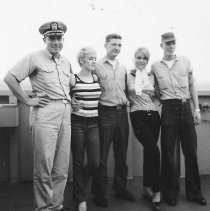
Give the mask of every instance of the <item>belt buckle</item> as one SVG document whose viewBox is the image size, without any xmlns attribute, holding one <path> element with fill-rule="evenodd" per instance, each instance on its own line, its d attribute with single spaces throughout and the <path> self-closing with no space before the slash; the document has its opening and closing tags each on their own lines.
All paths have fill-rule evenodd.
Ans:
<svg viewBox="0 0 210 211">
<path fill-rule="evenodd" d="M 118 104 L 116 108 L 118 109 L 116 110 L 120 110 L 122 107 L 122 105 Z"/>
<path fill-rule="evenodd" d="M 186 103 L 187 101 L 187 99 L 181 99 L 182 103 Z"/>
<path fill-rule="evenodd" d="M 68 100 L 66 99 L 64 99 L 62 100 L 63 104 L 68 104 Z"/>
<path fill-rule="evenodd" d="M 147 115 L 150 116 L 151 116 L 151 111 L 149 110 L 147 110 Z"/>
</svg>

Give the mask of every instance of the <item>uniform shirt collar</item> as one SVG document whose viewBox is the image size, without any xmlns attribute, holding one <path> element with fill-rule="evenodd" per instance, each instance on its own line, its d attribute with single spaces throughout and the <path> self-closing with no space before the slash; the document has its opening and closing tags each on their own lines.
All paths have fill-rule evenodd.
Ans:
<svg viewBox="0 0 210 211">
<path fill-rule="evenodd" d="M 48 58 L 52 60 L 54 60 L 54 58 L 52 54 L 46 49 L 45 48 L 45 53 Z M 58 59 L 59 62 L 63 62 L 64 61 L 63 57 L 59 54 Z"/>
<path fill-rule="evenodd" d="M 178 61 L 179 58 L 175 55 L 175 59 L 174 60 L 175 62 Z M 165 63 L 164 57 L 163 57 L 160 62 L 163 63 Z"/>
<path fill-rule="evenodd" d="M 109 61 L 105 55 L 102 59 L 103 63 L 109 63 L 111 66 L 112 64 L 111 65 Z M 116 61 L 116 65 L 120 64 L 119 63 L 117 59 L 114 61 Z"/>
</svg>

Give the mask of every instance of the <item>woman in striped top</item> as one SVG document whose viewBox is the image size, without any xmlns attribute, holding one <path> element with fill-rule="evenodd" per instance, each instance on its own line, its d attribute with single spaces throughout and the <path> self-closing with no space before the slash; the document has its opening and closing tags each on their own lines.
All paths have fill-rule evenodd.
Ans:
<svg viewBox="0 0 210 211">
<path fill-rule="evenodd" d="M 71 117 L 72 129 L 72 141 L 71 145 L 73 158 L 73 194 L 74 202 L 78 207 L 78 211 L 87 211 L 86 198 L 86 184 L 91 175 L 92 177 L 92 193 L 94 194 L 95 187 L 96 169 L 99 165 L 100 151 L 100 144 L 98 124 L 98 102 L 101 94 L 101 90 L 99 85 L 98 80 L 96 75 L 92 74 L 92 71 L 95 70 L 96 57 L 96 53 L 94 49 L 86 47 L 81 49 L 77 56 L 78 63 L 81 67 L 80 73 L 72 75 L 71 80 L 71 90 L 73 96 L 76 100 L 76 109 L 74 105 Z M 85 150 L 87 155 L 87 164 L 85 167 L 84 165 Z"/>
<path fill-rule="evenodd" d="M 143 176 L 143 196 L 152 200 L 152 205 L 155 210 L 160 210 L 160 153 L 157 144 L 159 136 L 160 126 L 160 117 L 155 103 L 153 98 L 154 90 L 152 79 L 148 75 L 145 68 L 147 65 L 149 60 L 150 54 L 147 48 L 142 47 L 137 49 L 134 56 L 136 69 L 132 70 L 127 79 L 128 96 L 130 103 L 130 117 L 134 132 L 135 135 L 139 142 L 143 145 L 144 149 Z"/>
</svg>

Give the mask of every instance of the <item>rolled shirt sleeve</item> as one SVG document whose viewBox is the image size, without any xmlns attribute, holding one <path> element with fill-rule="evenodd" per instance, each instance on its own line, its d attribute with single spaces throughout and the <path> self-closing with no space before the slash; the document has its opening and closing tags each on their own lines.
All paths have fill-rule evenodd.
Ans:
<svg viewBox="0 0 210 211">
<path fill-rule="evenodd" d="M 59 59 L 55 61 L 50 53 L 46 50 L 41 50 L 43 51 L 38 51 L 31 54 L 25 57 L 12 68 L 8 71 L 20 82 L 27 78 L 28 76 L 32 87 L 33 95 L 39 97 L 46 96 L 50 99 L 66 99 L 70 100 L 70 77 L 72 70 L 70 62 L 62 56 L 60 54 Z"/>
<path fill-rule="evenodd" d="M 32 59 L 32 55 L 28 55 L 25 57 L 20 61 L 13 67 L 8 71 L 12 74 L 12 75 L 16 77 L 16 79 L 20 82 L 22 81 L 29 76 L 30 76 L 30 74 L 34 71 L 35 67 L 34 67 Z"/>
</svg>

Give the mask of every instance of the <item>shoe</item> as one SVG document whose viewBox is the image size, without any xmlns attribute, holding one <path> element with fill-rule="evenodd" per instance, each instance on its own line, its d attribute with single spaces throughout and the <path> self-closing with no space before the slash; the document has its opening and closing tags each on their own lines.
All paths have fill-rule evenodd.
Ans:
<svg viewBox="0 0 210 211">
<path fill-rule="evenodd" d="M 161 209 L 160 206 L 160 202 L 152 202 L 152 204 L 153 210 L 158 211 L 162 210 Z"/>
<path fill-rule="evenodd" d="M 84 202 L 79 203 L 78 207 L 78 211 L 87 211 L 87 206 L 86 201 L 82 201 Z"/>
<path fill-rule="evenodd" d="M 188 196 L 187 199 L 188 201 L 192 201 L 200 205 L 205 206 L 207 205 L 207 202 L 205 198 L 201 196 L 202 197 L 189 198 Z"/>
<path fill-rule="evenodd" d="M 144 193 L 142 193 L 142 197 L 143 199 L 151 201 L 152 200 L 152 196 L 148 195 Z"/>
<path fill-rule="evenodd" d="M 143 191 L 142 195 L 143 199 L 150 200 L 153 198 L 153 192 L 150 187 L 143 187 Z"/>
<path fill-rule="evenodd" d="M 127 190 L 121 193 L 118 193 L 117 191 L 116 196 L 125 200 L 132 202 L 136 201 L 136 198 Z"/>
<path fill-rule="evenodd" d="M 156 192 L 153 193 L 152 202 L 152 206 L 155 211 L 160 211 L 160 191 Z"/>
<path fill-rule="evenodd" d="M 170 206 L 176 206 L 177 204 L 177 200 L 175 199 L 165 199 L 166 203 Z"/>
<path fill-rule="evenodd" d="M 107 207 L 108 205 L 108 201 L 104 198 L 100 198 L 96 197 L 95 196 L 94 201 L 98 206 L 103 207 Z"/>
<path fill-rule="evenodd" d="M 64 207 L 60 210 L 58 211 L 72 211 L 74 209 L 71 207 Z"/>
</svg>

